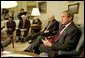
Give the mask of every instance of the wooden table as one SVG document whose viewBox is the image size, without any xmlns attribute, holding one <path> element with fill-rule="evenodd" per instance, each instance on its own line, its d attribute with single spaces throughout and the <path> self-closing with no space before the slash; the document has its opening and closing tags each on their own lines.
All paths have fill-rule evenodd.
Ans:
<svg viewBox="0 0 85 58">
<path fill-rule="evenodd" d="M 41 25 L 33 24 L 31 26 L 32 29 L 41 29 Z"/>
<path fill-rule="evenodd" d="M 32 34 L 34 28 L 35 29 L 40 29 L 41 31 L 41 25 L 33 24 L 32 24 L 30 28 L 30 34 Z"/>
</svg>

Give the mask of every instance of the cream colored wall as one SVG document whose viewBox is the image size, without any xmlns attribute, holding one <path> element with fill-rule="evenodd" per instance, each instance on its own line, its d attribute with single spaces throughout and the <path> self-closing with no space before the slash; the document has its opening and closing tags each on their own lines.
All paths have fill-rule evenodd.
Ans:
<svg viewBox="0 0 85 58">
<path fill-rule="evenodd" d="M 79 7 L 79 11 L 78 18 L 79 18 L 77 23 L 81 24 L 81 26 L 84 26 L 84 2 L 83 1 L 79 1 L 80 5 Z"/>
<path fill-rule="evenodd" d="M 74 21 L 76 24 L 80 24 L 83 28 L 84 26 L 84 1 L 76 1 L 68 4 L 72 4 L 79 3 L 79 13 L 74 15 Z"/>
<path fill-rule="evenodd" d="M 74 21 L 76 24 L 81 24 L 79 25 L 84 26 L 84 2 L 82 1 L 76 1 L 72 2 L 64 1 L 47 1 L 47 13 L 43 14 L 40 15 L 40 19 L 41 19 L 43 23 L 43 27 L 45 27 L 48 21 L 47 18 L 48 20 L 49 15 L 54 14 L 56 19 L 56 20 L 61 21 L 60 15 L 62 12 L 63 11 L 68 9 L 68 6 L 69 4 L 80 3 L 79 9 L 79 13 L 77 14 L 75 14 Z M 40 2 L 39 0 L 37 3 Z"/>
<path fill-rule="evenodd" d="M 56 20 L 60 21 L 60 14 L 62 11 L 67 9 L 67 5 L 66 7 L 67 3 L 68 2 L 60 1 L 47 1 L 47 12 L 43 14 L 42 13 L 40 17 L 43 23 L 43 27 L 45 27 L 48 21 L 48 17 L 53 14 L 55 15 Z M 38 0 L 38 2 L 39 2 L 39 1 Z M 63 7 L 62 8 L 62 6 L 63 6 Z"/>
<path fill-rule="evenodd" d="M 69 4 L 80 3 L 79 9 L 79 13 L 77 14 L 75 14 L 74 21 L 76 24 L 82 24 L 80 25 L 84 26 L 84 2 L 82 1 L 76 1 L 72 2 L 64 1 L 46 1 L 47 3 L 47 12 L 43 14 L 39 14 L 41 15 L 39 17 L 42 22 L 43 28 L 47 25 L 49 15 L 50 15 L 54 14 L 56 19 L 56 20 L 60 21 L 61 18 L 60 17 L 61 12 L 68 9 L 68 6 Z M 18 1 L 18 6 L 10 9 L 8 10 L 14 10 L 15 12 L 15 19 L 17 19 L 17 14 L 18 14 L 20 9 L 22 8 L 26 9 L 24 10 L 27 11 L 27 5 L 36 5 L 38 8 L 38 2 L 42 2 L 40 1 Z"/>
</svg>

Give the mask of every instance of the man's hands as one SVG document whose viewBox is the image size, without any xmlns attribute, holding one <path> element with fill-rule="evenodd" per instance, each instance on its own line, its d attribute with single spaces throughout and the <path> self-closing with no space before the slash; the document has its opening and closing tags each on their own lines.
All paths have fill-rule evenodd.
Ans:
<svg viewBox="0 0 85 58">
<path fill-rule="evenodd" d="M 44 33 L 48 33 L 50 31 L 46 30 L 45 29 Z"/>
<path fill-rule="evenodd" d="M 8 28 L 8 30 L 12 30 L 12 28 Z"/>
<path fill-rule="evenodd" d="M 52 45 L 52 44 L 49 40 L 48 41 L 46 37 L 44 41 L 42 38 L 42 42 L 43 42 L 45 46 L 51 47 Z"/>
<path fill-rule="evenodd" d="M 26 29 L 20 29 L 20 31 L 26 31 Z"/>
</svg>

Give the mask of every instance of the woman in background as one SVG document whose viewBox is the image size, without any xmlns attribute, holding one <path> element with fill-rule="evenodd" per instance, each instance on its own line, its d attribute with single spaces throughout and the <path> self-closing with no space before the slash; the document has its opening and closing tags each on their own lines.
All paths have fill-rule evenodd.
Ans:
<svg viewBox="0 0 85 58">
<path fill-rule="evenodd" d="M 8 19 L 9 19 L 7 23 L 6 22 L 7 27 L 7 31 L 6 29 L 7 34 L 12 35 L 15 30 L 16 26 L 15 20 L 14 22 L 11 16 L 9 16 Z"/>
</svg>

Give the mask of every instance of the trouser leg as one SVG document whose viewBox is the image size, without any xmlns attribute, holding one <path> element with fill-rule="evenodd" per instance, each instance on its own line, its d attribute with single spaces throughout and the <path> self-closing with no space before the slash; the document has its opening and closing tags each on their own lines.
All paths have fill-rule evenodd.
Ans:
<svg viewBox="0 0 85 58">
<path fill-rule="evenodd" d="M 52 48 L 50 47 L 48 47 L 43 44 L 41 44 L 39 48 L 40 52 L 40 53 L 44 53 L 43 52 L 48 54 L 48 57 L 54 57 L 56 53 L 56 51 L 52 51 Z"/>
<path fill-rule="evenodd" d="M 28 35 L 28 31 L 27 29 L 24 33 L 23 37 L 26 37 Z"/>
<path fill-rule="evenodd" d="M 39 36 L 32 44 L 33 45 L 31 45 L 25 50 L 30 51 L 36 50 L 36 48 L 38 48 L 42 42 L 42 40 L 44 37 L 43 36 Z"/>
<path fill-rule="evenodd" d="M 20 41 L 21 32 L 20 29 L 17 29 L 16 32 L 16 42 Z"/>
<path fill-rule="evenodd" d="M 20 38 L 21 42 L 25 42 L 25 38 L 28 34 L 28 30 L 24 31 L 24 34 L 20 36 Z M 22 31 L 21 30 L 21 32 L 22 32 Z"/>
<path fill-rule="evenodd" d="M 16 36 L 20 36 L 21 34 L 21 33 L 20 29 L 17 29 L 16 32 Z"/>
</svg>

